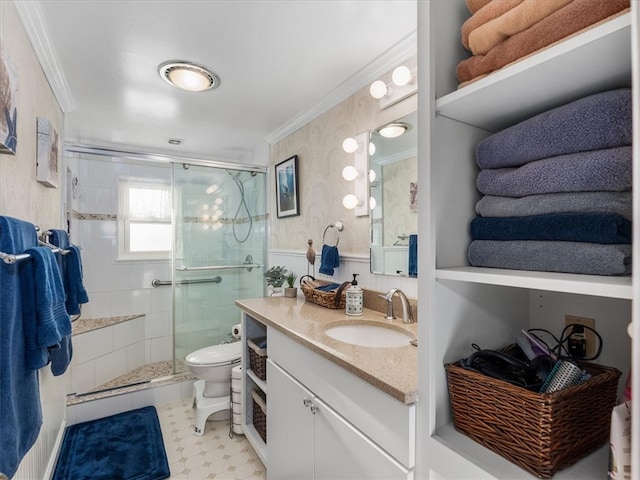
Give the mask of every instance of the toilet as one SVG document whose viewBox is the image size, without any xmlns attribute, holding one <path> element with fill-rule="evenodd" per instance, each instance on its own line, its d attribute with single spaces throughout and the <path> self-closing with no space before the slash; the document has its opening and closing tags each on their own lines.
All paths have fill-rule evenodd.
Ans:
<svg viewBox="0 0 640 480">
<path fill-rule="evenodd" d="M 241 355 L 241 341 L 206 347 L 193 352 L 186 356 L 185 360 L 189 370 L 199 379 L 194 384 L 194 404 L 196 411 L 194 431 L 197 436 L 203 435 L 207 418 L 214 413 L 230 409 L 231 374 L 233 367 L 240 363 Z"/>
</svg>

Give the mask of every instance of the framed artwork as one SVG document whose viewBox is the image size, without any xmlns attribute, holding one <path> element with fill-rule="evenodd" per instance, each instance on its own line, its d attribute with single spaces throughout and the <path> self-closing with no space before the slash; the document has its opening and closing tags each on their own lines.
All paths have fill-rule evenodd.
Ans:
<svg viewBox="0 0 640 480">
<path fill-rule="evenodd" d="M 17 79 L 12 69 L 4 49 L 0 48 L 0 153 L 15 154 L 17 147 L 17 110 L 16 101 Z"/>
<path fill-rule="evenodd" d="M 299 215 L 299 197 L 298 184 L 297 165 L 298 157 L 295 155 L 276 165 L 275 169 L 276 183 L 276 193 L 277 217 L 280 218 Z"/>
<path fill-rule="evenodd" d="M 58 134 L 51 124 L 46 118 L 37 117 L 37 134 L 36 171 L 37 181 L 49 187 L 57 188 L 58 184 L 58 167 L 59 145 L 59 138 Z"/>
</svg>

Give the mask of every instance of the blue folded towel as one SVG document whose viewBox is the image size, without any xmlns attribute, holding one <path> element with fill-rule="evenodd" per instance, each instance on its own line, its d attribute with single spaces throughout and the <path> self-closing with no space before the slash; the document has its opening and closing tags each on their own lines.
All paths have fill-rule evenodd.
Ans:
<svg viewBox="0 0 640 480">
<path fill-rule="evenodd" d="M 333 246 L 323 245 L 322 249 L 321 258 L 321 265 L 319 269 L 319 272 L 326 275 L 334 276 L 334 268 L 339 267 L 339 255 L 338 251 L 337 246 Z"/>
<path fill-rule="evenodd" d="M 472 220 L 470 230 L 472 240 L 540 240 L 582 242 L 606 244 L 631 244 L 632 234 L 631 222 L 621 216 L 609 214 L 571 213 L 561 213 L 522 217 L 478 217 Z"/>
<path fill-rule="evenodd" d="M 418 236 L 415 234 L 409 234 L 409 248 L 408 271 L 408 275 L 411 277 L 416 277 L 418 269 L 417 259 L 418 251 Z"/>
<path fill-rule="evenodd" d="M 632 221 L 632 192 L 600 192 L 576 192 L 541 194 L 518 198 L 498 196 L 483 196 L 476 205 L 476 214 L 485 217 L 509 217 L 526 216 L 557 213 L 607 213 L 619 215 Z"/>
<path fill-rule="evenodd" d="M 37 440 L 42 422 L 42 415 L 37 371 L 26 367 L 26 347 L 20 284 L 20 274 L 30 259 L 9 265 L 0 261 L 0 286 L 2 293 L 0 304 L 0 405 L 0 471 L 10 478 L 14 475 L 21 460 Z M 11 254 L 20 254 L 29 248 L 37 246 L 37 233 L 33 224 L 12 217 L 0 216 L 0 251 Z"/>
<path fill-rule="evenodd" d="M 476 184 L 479 191 L 486 195 L 517 197 L 550 193 L 589 191 L 630 191 L 632 183 L 632 147 L 615 148 L 570 154 L 535 161 L 517 168 L 484 169 L 479 172 Z"/>
<path fill-rule="evenodd" d="M 69 253 L 64 258 L 64 278 L 65 304 L 67 311 L 70 315 L 75 315 L 80 314 L 80 305 L 89 302 L 88 295 L 83 284 L 82 262 L 81 258 L 80 249 L 73 244 L 68 247 Z"/>
<path fill-rule="evenodd" d="M 473 266 L 536 271 L 557 272 L 596 275 L 629 275 L 631 271 L 631 246 L 612 244 L 607 245 L 599 244 L 576 242 L 544 241 L 509 241 L 477 240 L 471 242 L 468 251 L 468 261 Z"/>
<path fill-rule="evenodd" d="M 481 141 L 476 147 L 476 163 L 481 168 L 492 168 L 515 167 L 537 160 L 572 153 L 631 145 L 632 141 L 632 113 L 631 90 L 626 88 L 592 95 L 542 113 L 499 132 Z"/>
<path fill-rule="evenodd" d="M 314 288 L 317 290 L 327 292 L 338 289 L 341 285 L 337 283 L 328 283 L 330 284 L 322 285 Z"/>
<path fill-rule="evenodd" d="M 59 348 L 64 337 L 71 334 L 71 322 L 65 307 L 65 296 L 60 272 L 56 262 L 55 255 L 49 247 L 36 247 L 25 250 L 33 258 L 25 262 L 25 266 L 21 274 L 21 284 L 23 317 L 25 324 L 25 335 L 27 344 L 26 361 L 28 367 L 36 370 L 48 364 L 50 360 L 49 348 Z"/>
</svg>

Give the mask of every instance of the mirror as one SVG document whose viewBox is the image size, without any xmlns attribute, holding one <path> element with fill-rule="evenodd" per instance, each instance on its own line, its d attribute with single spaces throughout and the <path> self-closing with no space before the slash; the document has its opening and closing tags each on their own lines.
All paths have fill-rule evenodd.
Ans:
<svg viewBox="0 0 640 480">
<path fill-rule="evenodd" d="M 375 147 L 375 151 L 370 157 L 370 169 L 375 172 L 375 178 L 370 184 L 370 195 L 375 203 L 370 215 L 371 222 L 370 273 L 417 277 L 417 265 L 416 261 L 417 249 L 417 181 L 418 177 L 417 166 L 417 111 L 390 123 L 407 125 L 405 133 L 394 138 L 386 138 L 380 134 L 382 128 L 377 129 L 371 133 L 371 142 Z M 416 246 L 410 246 L 410 242 L 416 242 Z"/>
</svg>

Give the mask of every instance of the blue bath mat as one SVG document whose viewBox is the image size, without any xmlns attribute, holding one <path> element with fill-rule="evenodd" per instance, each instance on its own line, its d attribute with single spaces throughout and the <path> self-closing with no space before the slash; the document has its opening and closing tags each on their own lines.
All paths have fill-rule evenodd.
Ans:
<svg viewBox="0 0 640 480">
<path fill-rule="evenodd" d="M 138 409 L 70 426 L 66 429 L 53 480 L 158 480 L 168 478 L 170 474 L 161 431 L 156 409 L 151 406 Z"/>
</svg>

